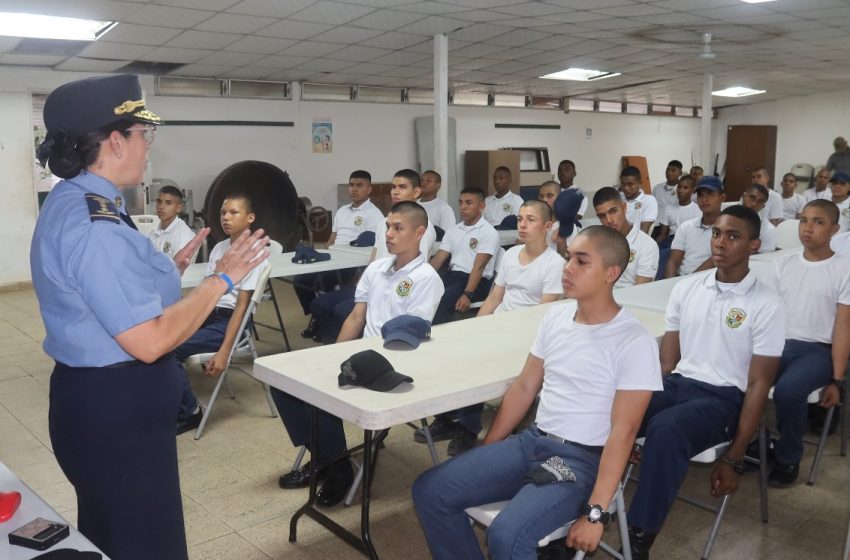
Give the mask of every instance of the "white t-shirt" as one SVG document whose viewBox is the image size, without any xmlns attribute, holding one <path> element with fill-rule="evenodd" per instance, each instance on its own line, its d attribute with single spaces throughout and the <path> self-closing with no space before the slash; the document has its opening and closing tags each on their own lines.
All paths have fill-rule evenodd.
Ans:
<svg viewBox="0 0 850 560">
<path fill-rule="evenodd" d="M 508 215 L 518 215 L 520 208 L 524 201 L 519 195 L 510 191 L 501 198 L 497 198 L 495 194 L 489 196 L 485 198 L 485 207 L 483 215 L 485 220 L 493 226 L 498 226 Z"/>
<path fill-rule="evenodd" d="M 813 187 L 808 188 L 804 191 L 803 195 L 806 201 L 809 202 L 813 200 L 820 199 L 832 200 L 832 193 L 831 189 L 828 185 L 824 190 L 818 191 Z"/>
<path fill-rule="evenodd" d="M 711 256 L 711 244 L 712 226 L 703 226 L 701 217 L 681 222 L 671 245 L 671 249 L 684 251 L 684 256 L 678 272 L 679 275 L 686 275 L 691 273 L 695 270 Z"/>
<path fill-rule="evenodd" d="M 658 216 L 658 203 L 654 197 L 646 195 L 642 190 L 634 199 L 629 200 L 621 193 L 622 199 L 626 202 L 627 206 L 626 217 L 630 223 L 639 225 L 644 222 L 654 222 Z"/>
<path fill-rule="evenodd" d="M 425 209 L 428 216 L 429 222 L 445 231 L 454 226 L 457 221 L 453 210 L 446 201 L 438 197 L 431 201 L 425 202 L 420 200 L 419 204 Z"/>
<path fill-rule="evenodd" d="M 850 233 L 844 232 L 846 233 L 838 233 L 833 236 L 830 243 L 831 249 L 835 252 L 841 254 L 850 254 Z"/>
<path fill-rule="evenodd" d="M 614 288 L 622 288 L 634 285 L 638 276 L 650 278 L 654 280 L 657 273 L 659 258 L 659 248 L 656 242 L 647 234 L 640 229 L 639 224 L 634 224 L 626 237 L 630 250 L 629 263 L 616 283 Z"/>
<path fill-rule="evenodd" d="M 781 194 L 769 188 L 767 188 L 769 196 L 763 209 L 759 213 L 760 219 L 764 221 L 775 220 L 781 220 L 783 216 L 783 211 L 782 198 Z"/>
<path fill-rule="evenodd" d="M 496 313 L 539 304 L 543 294 L 554 294 L 559 295 L 563 293 L 561 281 L 565 260 L 553 250 L 549 248 L 528 264 L 522 265 L 518 259 L 525 245 L 518 245 L 510 248 L 502 259 L 495 280 L 495 284 L 505 289 L 503 300 L 494 312 Z"/>
<path fill-rule="evenodd" d="M 468 226 L 462 221 L 447 231 L 440 246 L 440 250 L 444 250 L 451 254 L 450 269 L 468 273 L 472 270 L 476 256 L 484 252 L 494 257 L 499 247 L 499 239 L 498 232 L 482 216 L 475 224 Z M 494 271 L 495 263 L 493 257 L 488 261 L 483 274 L 483 278 L 492 278 Z"/>
<path fill-rule="evenodd" d="M 850 305 L 850 256 L 837 254 L 823 261 L 808 261 L 803 257 L 803 249 L 778 257 L 774 262 L 774 270 L 769 280 L 785 302 L 788 320 L 785 338 L 811 342 L 832 343 L 833 329 L 838 304 Z"/>
<path fill-rule="evenodd" d="M 654 186 L 651 191 L 652 195 L 657 201 L 658 205 L 659 218 L 662 216 L 664 211 L 667 206 L 679 206 L 677 191 L 678 183 L 669 186 L 665 181 Z"/>
<path fill-rule="evenodd" d="M 258 261 L 257 265 L 239 282 L 235 284 L 234 290 L 222 296 L 216 306 L 229 309 L 234 309 L 237 301 L 237 292 L 242 291 L 252 291 L 256 288 L 259 277 L 268 259 L 262 261 Z M 231 246 L 231 241 L 229 238 L 216 244 L 210 253 L 206 276 L 215 273 L 215 267 L 218 261 Z"/>
<path fill-rule="evenodd" d="M 773 224 L 766 220 L 762 220 L 761 223 L 760 234 L 759 236 L 761 243 L 758 253 L 768 253 L 776 250 L 777 237 L 776 228 Z"/>
<path fill-rule="evenodd" d="M 788 220 L 797 219 L 797 214 L 801 213 L 803 208 L 807 202 L 804 196 L 798 193 L 793 193 L 791 197 L 787 198 L 782 197 L 783 215 L 783 219 Z"/>
<path fill-rule="evenodd" d="M 841 202 L 836 204 L 839 210 L 839 227 L 840 225 L 839 233 L 847 232 L 850 231 L 850 197 Z"/>
<path fill-rule="evenodd" d="M 587 325 L 574 322 L 577 306 L 575 300 L 560 304 L 553 304 L 541 322 L 530 353 L 543 360 L 544 374 L 536 421 L 541 430 L 581 444 L 599 446 L 605 445 L 610 433 L 611 410 L 617 390 L 635 390 L 658 391 L 663 389 L 658 344 L 642 324 L 624 308 L 609 322 L 598 325 Z"/>
<path fill-rule="evenodd" d="M 699 207 L 696 203 L 692 202 L 685 206 L 681 206 L 677 199 L 675 204 L 668 205 L 659 211 L 659 223 L 669 226 L 669 231 L 671 235 L 675 234 L 680 224 L 690 219 L 701 218 L 702 213 Z"/>
<path fill-rule="evenodd" d="M 375 260 L 366 268 L 357 285 L 354 299 L 356 303 L 367 303 L 366 323 L 363 338 L 381 336 L 381 328 L 387 321 L 402 315 L 414 315 L 431 322 L 444 292 L 444 286 L 439 276 L 421 254 L 399 270 L 394 270 L 395 256 Z"/>
<path fill-rule="evenodd" d="M 709 270 L 681 280 L 674 286 L 669 299 L 666 314 L 666 331 L 679 333 L 681 357 L 674 370 L 684 376 L 717 386 L 733 386 L 745 392 L 748 382 L 750 362 L 753 355 L 779 357 L 784 347 L 786 320 L 784 304 L 776 291 L 759 279 L 751 270 L 741 282 L 722 289 L 716 279 L 716 270 Z"/>
<path fill-rule="evenodd" d="M 366 231 L 373 231 L 377 234 L 378 229 L 385 227 L 385 220 L 380 211 L 370 200 L 366 200 L 359 207 L 355 208 L 350 204 L 344 205 L 337 210 L 333 220 L 332 232 L 336 234 L 335 244 L 348 244 Z"/>
<path fill-rule="evenodd" d="M 391 256 L 386 245 L 386 221 L 382 216 L 382 226 L 376 231 L 375 254 L 375 260 L 385 258 Z M 436 232 L 433 225 L 430 221 L 420 242 L 419 251 L 428 258 L 431 254 L 437 239 Z"/>
<path fill-rule="evenodd" d="M 193 239 L 195 234 L 181 218 L 176 217 L 167 228 L 162 229 L 158 226 L 149 232 L 148 236 L 155 248 L 173 258 L 175 254 Z"/>
<path fill-rule="evenodd" d="M 585 194 L 582 189 L 575 185 L 573 185 L 561 190 L 566 190 L 570 189 L 575 190 L 582 195 L 582 200 L 577 214 L 583 217 L 587 217 L 586 213 L 588 205 L 588 198 Z"/>
</svg>

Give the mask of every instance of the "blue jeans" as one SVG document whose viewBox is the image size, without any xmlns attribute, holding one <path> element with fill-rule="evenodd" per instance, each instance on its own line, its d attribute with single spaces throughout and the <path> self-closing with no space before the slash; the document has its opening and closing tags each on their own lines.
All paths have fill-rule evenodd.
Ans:
<svg viewBox="0 0 850 560">
<path fill-rule="evenodd" d="M 484 559 L 469 519 L 464 512 L 465 508 L 506 500 L 510 501 L 487 530 L 487 543 L 492 560 L 536 560 L 537 541 L 579 516 L 591 493 L 596 480 L 600 455 L 568 443 L 561 443 L 545 437 L 535 426 L 507 440 L 474 449 L 451 459 L 425 472 L 415 481 L 412 491 L 414 503 L 432 555 L 436 560 L 453 559 Z M 573 469 L 576 482 L 556 482 L 540 486 L 524 481 L 526 474 L 552 456 L 560 457 Z"/>
<path fill-rule="evenodd" d="M 803 453 L 803 437 L 806 429 L 807 407 L 807 398 L 810 393 L 830 383 L 832 376 L 832 359 L 830 346 L 825 344 L 788 339 L 783 350 L 773 396 L 776 408 L 779 436 L 775 448 L 775 456 L 777 461 L 784 464 L 794 464 L 799 462 Z"/>
<path fill-rule="evenodd" d="M 629 526 L 638 527 L 650 533 L 659 533 L 687 472 L 691 457 L 715 445 L 731 439 L 736 431 L 744 394 L 736 387 L 719 387 L 684 377 L 675 372 L 664 379 L 664 390 L 654 392 L 644 418 L 640 433 L 646 437 L 641 456 L 640 480 L 628 513 Z"/>
</svg>

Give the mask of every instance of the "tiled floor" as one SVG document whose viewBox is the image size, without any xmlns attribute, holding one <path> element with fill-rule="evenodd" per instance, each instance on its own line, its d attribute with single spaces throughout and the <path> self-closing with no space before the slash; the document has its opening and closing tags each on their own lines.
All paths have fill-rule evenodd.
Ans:
<svg viewBox="0 0 850 560">
<path fill-rule="evenodd" d="M 288 543 L 289 516 L 306 498 L 306 491 L 281 491 L 276 484 L 280 473 L 290 468 L 296 454 L 277 419 L 271 418 L 259 386 L 244 375 L 231 375 L 237 399 L 222 398 L 202 440 L 195 441 L 190 433 L 178 437 L 181 477 L 190 559 L 195 560 L 341 559 L 361 557 L 309 519 L 301 521 L 298 543 Z M 44 333 L 33 291 L 0 292 L 0 459 L 72 523 L 75 519 L 75 495 L 52 455 L 47 429 L 48 381 L 53 362 L 40 349 Z M 770 490 L 770 524 L 759 522 L 757 475 L 747 474 L 732 501 L 712 559 L 839 559 L 850 514 L 850 472 L 847 459 L 838 455 L 838 436 L 832 436 L 816 486 L 798 485 L 786 491 Z M 372 500 L 373 539 L 382 558 L 416 560 L 430 557 L 408 496 L 412 480 L 431 463 L 425 447 L 412 442 L 410 428 L 400 427 L 392 430 L 379 462 Z M 653 559 L 698 558 L 708 532 L 711 515 L 684 503 L 677 503 L 653 550 Z M 289 286 L 276 281 L 275 286 L 284 304 L 284 314 L 291 340 L 298 348 L 308 344 L 297 335 L 305 325 Z M 693 466 L 684 487 L 695 495 L 707 496 L 709 468 Z M 260 353 L 280 352 L 283 343 L 277 333 L 261 328 Z M 330 513 L 341 523 L 355 529 L 359 519 L 358 500 L 353 508 L 337 508 Z M 214 384 L 197 373 L 191 377 L 198 396 L 206 400 Z M 274 319 L 267 303 L 259 312 L 260 321 L 271 323 Z M 361 441 L 362 435 L 351 427 L 349 441 Z M 802 466 L 807 469 L 812 456 L 810 448 Z M 612 527 L 605 538 L 615 541 L 615 531 Z M 437 444 L 444 458 L 446 443 Z"/>
</svg>

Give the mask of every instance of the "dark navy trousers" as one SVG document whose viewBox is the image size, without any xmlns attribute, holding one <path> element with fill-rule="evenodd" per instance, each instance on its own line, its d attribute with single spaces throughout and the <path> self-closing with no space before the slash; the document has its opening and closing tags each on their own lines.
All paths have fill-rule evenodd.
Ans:
<svg viewBox="0 0 850 560">
<path fill-rule="evenodd" d="M 355 286 L 345 286 L 338 289 L 321 294 L 312 301 L 310 309 L 318 332 L 323 343 L 329 344 L 335 342 L 345 320 L 354 308 Z"/>
<path fill-rule="evenodd" d="M 445 323 L 451 320 L 455 312 L 454 308 L 458 299 L 463 294 L 469 278 L 469 274 L 461 271 L 448 271 L 440 274 L 445 290 L 437 309 L 433 322 L 434 325 Z M 476 289 L 473 293 L 472 302 L 483 301 L 487 297 L 493 280 L 482 277 Z"/>
<path fill-rule="evenodd" d="M 281 419 L 294 446 L 302 446 L 310 447 L 312 426 L 311 417 L 312 406 L 271 386 L 271 393 Z M 324 411 L 318 410 L 319 447 L 318 451 L 311 450 L 312 459 L 320 459 L 320 462 L 342 455 L 346 450 L 346 440 L 342 420 Z"/>
<path fill-rule="evenodd" d="M 646 438 L 641 455 L 640 480 L 628 513 L 628 524 L 652 533 L 658 533 L 662 527 L 687 472 L 690 458 L 715 445 L 731 439 L 735 435 L 744 395 L 737 387 L 718 387 L 673 373 L 664 379 L 664 390 L 653 394 L 639 433 Z"/>
</svg>

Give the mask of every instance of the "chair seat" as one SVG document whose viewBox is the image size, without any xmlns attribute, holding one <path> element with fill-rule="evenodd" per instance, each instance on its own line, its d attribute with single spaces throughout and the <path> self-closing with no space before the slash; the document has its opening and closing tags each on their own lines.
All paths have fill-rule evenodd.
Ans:
<svg viewBox="0 0 850 560">
<path fill-rule="evenodd" d="M 507 501 L 501 501 L 474 507 L 467 508 L 465 512 L 471 519 L 485 527 L 489 527 L 496 517 L 507 504 Z M 552 540 L 563 538 L 567 536 L 570 527 L 572 523 L 572 521 L 551 533 L 538 542 L 538 546 L 541 547 L 548 545 Z"/>
<path fill-rule="evenodd" d="M 822 396 L 822 394 L 826 387 L 822 387 L 810 393 L 807 397 L 807 404 L 814 404 L 819 403 Z M 773 400 L 774 391 L 774 387 L 771 387 L 768 396 L 768 400 Z"/>
<path fill-rule="evenodd" d="M 711 463 L 719 459 L 728 448 L 729 446 L 729 442 L 723 442 L 701 452 L 691 458 L 691 461 L 701 463 Z M 645 442 L 645 437 L 640 437 L 635 439 L 635 444 L 642 447 Z"/>
<path fill-rule="evenodd" d="M 187 368 L 194 367 L 199 367 L 208 362 L 216 354 L 211 352 L 207 353 L 195 354 L 188 357 L 184 363 Z M 249 363 L 253 361 L 253 356 L 249 347 L 234 352 L 231 358 L 231 364 L 238 363 Z"/>
</svg>

